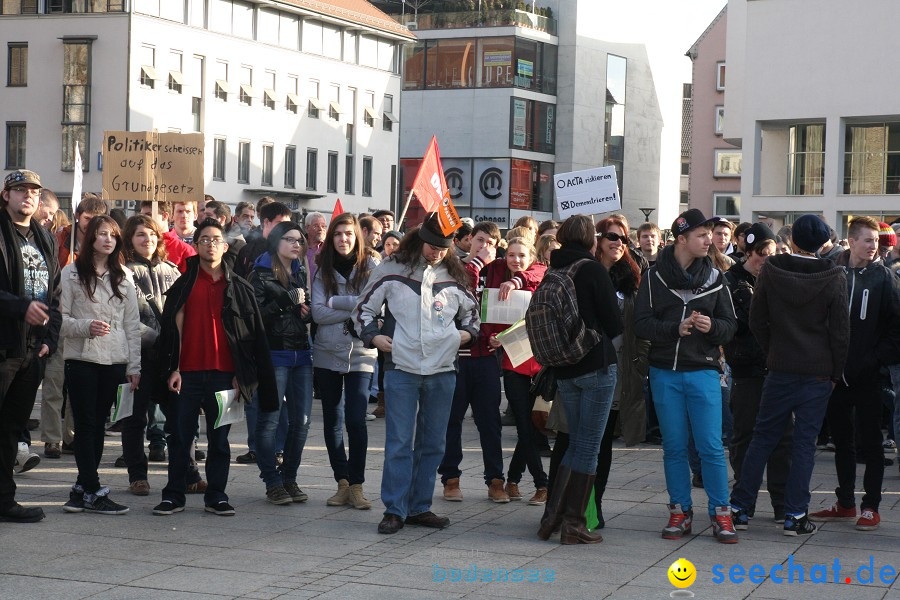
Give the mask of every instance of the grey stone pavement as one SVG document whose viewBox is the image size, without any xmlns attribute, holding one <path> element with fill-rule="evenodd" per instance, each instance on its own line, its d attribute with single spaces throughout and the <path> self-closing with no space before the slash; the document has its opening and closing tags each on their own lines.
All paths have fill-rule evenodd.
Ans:
<svg viewBox="0 0 900 600">
<path fill-rule="evenodd" d="M 35 470 L 17 476 L 21 503 L 43 507 L 48 517 L 37 525 L 0 524 L 0 599 L 71 599 L 75 598 L 205 600 L 229 598 L 278 599 L 319 598 L 323 599 L 580 598 L 644 599 L 678 597 L 666 574 L 671 563 L 683 556 L 697 567 L 697 580 L 688 590 L 697 598 L 900 599 L 900 583 L 884 583 L 878 578 L 885 564 L 900 572 L 900 479 L 896 465 L 887 469 L 881 528 L 871 533 L 856 532 L 852 523 L 825 524 L 817 535 L 800 539 L 783 536 L 772 520 L 767 496 L 762 493 L 756 517 L 737 545 L 716 544 L 704 519 L 705 495 L 695 488 L 693 498 L 701 518 L 695 522 L 694 535 L 680 541 L 662 540 L 659 533 L 667 518 L 661 448 L 649 444 L 627 449 L 617 443 L 604 509 L 607 522 L 602 545 L 560 546 L 557 536 L 544 543 L 534 535 L 543 509 L 520 502 L 493 505 L 486 497 L 477 432 L 470 417 L 464 425 L 463 503 L 444 502 L 437 485 L 433 509 L 453 520 L 449 529 L 437 530 L 408 526 L 390 537 L 375 532 L 382 513 L 379 492 L 383 454 L 384 420 L 370 421 L 366 494 L 375 507 L 368 511 L 324 505 L 335 488 L 323 442 L 319 402 L 315 401 L 314 420 L 301 466 L 300 485 L 310 496 L 308 503 L 279 506 L 267 504 L 256 466 L 232 463 L 228 491 L 238 515 L 226 518 L 203 512 L 202 496 L 189 496 L 187 511 L 166 518 L 151 515 L 165 481 L 165 464 L 150 464 L 151 496 L 138 498 L 127 493 L 127 473 L 111 464 L 119 454 L 120 438 L 107 437 L 100 479 L 112 488 L 115 499 L 132 507 L 126 516 L 66 514 L 61 509 L 76 473 L 73 456 L 43 461 Z M 733 564 L 741 567 L 787 565 L 789 554 L 804 570 L 805 582 L 731 582 L 727 577 Z M 813 507 L 827 507 L 833 500 L 833 454 L 819 453 L 813 481 Z M 245 428 L 242 423 L 231 430 L 232 455 L 246 452 Z M 515 443 L 515 428 L 503 428 L 504 461 L 507 465 Z M 825 565 L 828 583 L 810 583 L 815 565 Z M 538 581 L 499 581 L 503 570 Z M 851 576 L 851 583 L 834 583 L 834 559 L 840 560 L 840 580 Z M 526 498 L 534 490 L 527 472 L 521 486 Z M 480 581 L 466 581 L 465 569 L 477 568 Z M 714 565 L 721 565 L 724 582 L 714 583 Z M 870 556 L 874 566 L 874 582 L 867 582 Z"/>
</svg>

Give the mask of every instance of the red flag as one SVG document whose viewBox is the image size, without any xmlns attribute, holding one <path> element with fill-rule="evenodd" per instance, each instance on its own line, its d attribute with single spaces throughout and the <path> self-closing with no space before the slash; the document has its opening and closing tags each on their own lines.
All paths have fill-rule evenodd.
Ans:
<svg viewBox="0 0 900 600">
<path fill-rule="evenodd" d="M 342 206 L 340 199 L 338 198 L 334 207 L 331 219 L 333 220 L 345 212 Z"/>
<path fill-rule="evenodd" d="M 413 191 L 425 210 L 429 212 L 437 211 L 441 229 L 445 236 L 450 234 L 461 226 L 461 220 L 451 201 L 442 166 L 436 138 L 433 136 L 412 186 Z"/>
</svg>

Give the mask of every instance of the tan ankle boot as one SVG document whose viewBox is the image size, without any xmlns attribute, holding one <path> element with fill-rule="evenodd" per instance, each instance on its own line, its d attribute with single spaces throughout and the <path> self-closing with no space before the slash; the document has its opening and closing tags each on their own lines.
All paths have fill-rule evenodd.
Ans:
<svg viewBox="0 0 900 600">
<path fill-rule="evenodd" d="M 450 478 L 444 485 L 443 497 L 446 501 L 459 502 L 463 500 L 463 496 L 459 486 L 459 478 Z"/>
<path fill-rule="evenodd" d="M 504 480 L 497 478 L 492 480 L 488 490 L 488 496 L 490 500 L 496 503 L 506 503 L 510 502 L 510 497 L 504 489 Z"/>
<path fill-rule="evenodd" d="M 362 488 L 362 484 L 354 484 L 349 486 L 349 502 L 354 508 L 362 510 L 371 509 L 372 505 L 371 502 L 364 497 Z"/>
<path fill-rule="evenodd" d="M 338 481 L 338 490 L 336 494 L 329 498 L 326 502 L 328 506 L 344 506 L 350 502 L 350 488 L 349 483 L 345 478 Z"/>
<path fill-rule="evenodd" d="M 377 397 L 378 400 L 376 408 L 373 410 L 372 414 L 377 418 L 385 418 L 385 407 L 384 392 L 378 392 Z"/>
</svg>

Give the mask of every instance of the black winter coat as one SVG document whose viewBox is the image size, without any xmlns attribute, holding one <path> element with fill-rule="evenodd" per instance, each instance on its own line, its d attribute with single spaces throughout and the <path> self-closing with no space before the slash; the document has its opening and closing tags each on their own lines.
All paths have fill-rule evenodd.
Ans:
<svg viewBox="0 0 900 600">
<path fill-rule="evenodd" d="M 763 377 L 767 374 L 766 355 L 749 328 L 750 310 L 755 282 L 755 278 L 744 268 L 744 263 L 735 263 L 724 276 L 724 281 L 730 291 L 735 310 L 737 321 L 737 329 L 733 339 L 728 343 L 724 345 L 726 360 L 732 371 L 733 376 L 738 378 L 753 377 Z"/>
<path fill-rule="evenodd" d="M 258 392 L 261 410 L 268 412 L 277 410 L 279 405 L 274 369 L 262 319 L 255 297 L 253 287 L 245 280 L 233 273 L 223 260 L 222 266 L 226 283 L 222 317 L 225 331 L 232 356 L 242 401 L 250 401 L 254 392 Z M 200 268 L 198 256 L 191 256 L 186 261 L 186 271 L 166 293 L 167 298 L 163 314 L 163 325 L 157 348 L 160 359 L 160 378 L 166 381 L 173 371 L 179 368 L 181 342 L 175 319 L 176 315 L 185 305 L 196 280 Z"/>
<path fill-rule="evenodd" d="M 271 267 L 271 257 L 267 252 L 257 262 L 250 274 L 249 281 L 254 289 L 255 296 L 264 324 L 270 350 L 275 351 L 283 350 L 294 351 L 310 349 L 307 324 L 301 316 L 300 305 L 295 305 L 289 296 L 288 291 L 275 276 Z M 301 265 L 291 276 L 292 287 L 305 289 L 306 293 L 306 305 L 309 306 L 310 295 L 307 286 L 305 269 Z"/>
</svg>

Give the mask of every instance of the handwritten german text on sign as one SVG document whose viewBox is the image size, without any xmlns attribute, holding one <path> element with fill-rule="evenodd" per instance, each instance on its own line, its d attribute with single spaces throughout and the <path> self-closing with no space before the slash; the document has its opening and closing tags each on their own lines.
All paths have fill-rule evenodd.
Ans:
<svg viewBox="0 0 900 600">
<path fill-rule="evenodd" d="M 615 167 L 609 166 L 574 172 L 555 174 L 554 181 L 559 218 L 564 219 L 570 216 L 580 214 L 592 215 L 621 210 L 621 203 L 616 176 Z"/>
<path fill-rule="evenodd" d="M 103 152 L 104 157 L 103 188 L 103 197 L 116 200 L 202 201 L 204 196 L 204 138 L 202 133 L 181 134 L 177 133 L 106 131 L 104 135 Z"/>
</svg>

